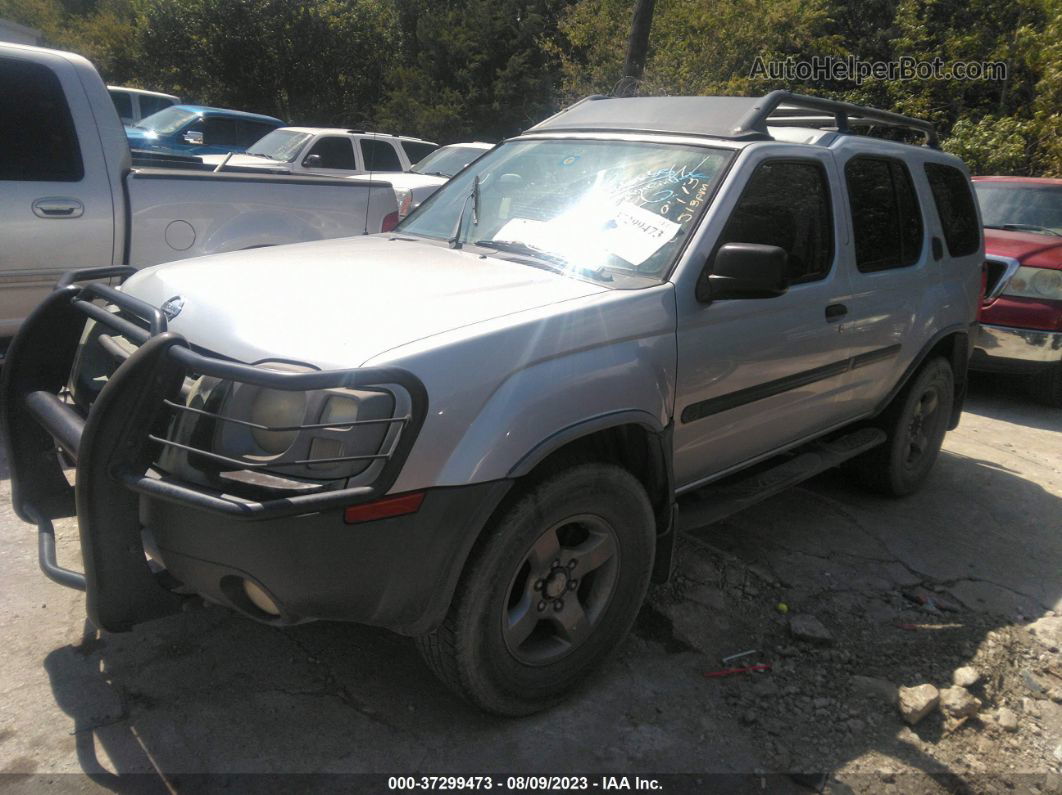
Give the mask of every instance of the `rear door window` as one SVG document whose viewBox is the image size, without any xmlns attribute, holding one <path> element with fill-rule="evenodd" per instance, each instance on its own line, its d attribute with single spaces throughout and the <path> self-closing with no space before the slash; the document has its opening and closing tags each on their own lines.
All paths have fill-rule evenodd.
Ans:
<svg viewBox="0 0 1062 795">
<path fill-rule="evenodd" d="M 372 171 L 402 171 L 402 166 L 397 152 L 391 142 L 369 139 L 361 139 L 360 143 L 365 164 L 365 170 Z"/>
<path fill-rule="evenodd" d="M 49 67 L 16 59 L 0 58 L 0 180 L 77 182 L 83 178 L 84 170 L 75 128 L 59 79 Z"/>
<path fill-rule="evenodd" d="M 872 272 L 910 266 L 917 262 L 921 254 L 924 232 L 920 207 L 910 173 L 902 162 L 888 158 L 858 156 L 848 161 L 845 172 L 852 218 L 857 267 L 862 272 Z"/>
<path fill-rule="evenodd" d="M 980 248 L 980 228 L 969 181 L 964 173 L 957 168 L 937 163 L 925 163 L 925 170 L 950 255 L 954 257 L 966 256 L 975 253 Z"/>
<path fill-rule="evenodd" d="M 409 161 L 412 164 L 416 163 L 437 149 L 437 145 L 421 142 L 408 141 L 402 140 L 401 145 L 406 154 Z"/>
<path fill-rule="evenodd" d="M 357 170 L 351 138 L 335 136 L 326 136 L 319 139 L 306 156 L 319 155 L 321 159 L 320 163 L 310 166 L 314 168 Z"/>
<path fill-rule="evenodd" d="M 240 143 L 244 146 L 251 146 L 266 135 L 273 131 L 276 127 L 267 123 L 241 120 L 239 126 Z"/>
<path fill-rule="evenodd" d="M 174 104 L 173 100 L 168 98 L 142 94 L 139 97 L 140 113 L 142 118 L 146 117 Z"/>
<path fill-rule="evenodd" d="M 814 281 L 824 278 L 829 272 L 833 257 L 833 226 L 827 175 L 820 162 L 809 161 L 768 161 L 759 165 L 750 178 L 716 245 L 739 242 L 778 246 L 788 253 L 788 277 L 791 284 Z"/>
<path fill-rule="evenodd" d="M 110 94 L 112 101 L 119 116 L 123 122 L 131 122 L 134 118 L 131 95 L 125 92 L 112 92 Z"/>
</svg>

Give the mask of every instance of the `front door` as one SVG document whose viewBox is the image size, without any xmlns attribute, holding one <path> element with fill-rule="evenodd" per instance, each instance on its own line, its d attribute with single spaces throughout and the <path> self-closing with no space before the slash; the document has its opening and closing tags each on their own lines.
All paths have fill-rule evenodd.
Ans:
<svg viewBox="0 0 1062 795">
<path fill-rule="evenodd" d="M 44 298 L 62 273 L 72 268 L 111 265 L 115 250 L 112 194 L 94 126 L 78 137 L 71 112 L 91 123 L 93 116 L 73 68 L 61 59 L 53 58 L 53 66 L 12 56 L 0 59 L 0 231 L 0 338 L 12 336 L 23 318 Z"/>
<path fill-rule="evenodd" d="M 679 284 L 676 295 L 679 306 L 677 398 L 675 412 L 675 478 L 679 491 L 694 487 L 734 467 L 826 429 L 837 423 L 839 397 L 844 388 L 848 354 L 835 310 L 848 293 L 846 272 L 838 266 L 836 218 L 842 217 L 830 184 L 837 184 L 830 152 L 812 153 L 797 148 L 790 157 L 776 147 L 768 153 L 750 153 L 741 171 L 748 176 L 744 185 L 728 192 L 741 191 L 737 201 L 718 208 L 715 216 L 726 218 L 716 239 L 705 241 L 706 271 L 710 272 L 714 252 L 725 243 L 740 242 L 779 246 L 787 252 L 790 286 L 784 295 L 768 298 L 698 301 L 691 284 Z"/>
</svg>

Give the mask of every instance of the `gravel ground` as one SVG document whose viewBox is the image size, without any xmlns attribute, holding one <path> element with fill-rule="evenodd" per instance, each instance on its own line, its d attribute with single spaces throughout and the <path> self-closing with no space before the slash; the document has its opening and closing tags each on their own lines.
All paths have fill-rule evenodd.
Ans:
<svg viewBox="0 0 1062 795">
<path fill-rule="evenodd" d="M 0 787 L 29 792 L 47 785 L 65 790 L 247 788 L 246 773 L 503 773 L 710 774 L 676 783 L 710 790 L 792 792 L 1062 792 L 1062 413 L 1039 407 L 1006 385 L 978 380 L 959 430 L 952 432 L 926 490 L 906 500 L 888 501 L 857 490 L 843 470 L 827 474 L 710 528 L 686 528 L 672 583 L 654 589 L 632 636 L 594 682 L 558 709 L 517 722 L 474 713 L 435 683 L 406 639 L 366 628 L 321 623 L 277 631 L 209 606 L 145 625 L 128 634 L 100 636 L 85 625 L 82 595 L 51 584 L 36 572 L 36 539 L 11 511 L 5 466 L 0 494 L 0 646 L 5 654 L 0 699 Z M 909 726 L 896 703 L 897 688 L 929 684 L 943 692 L 964 665 L 977 669 L 978 681 L 943 698 L 972 705 L 963 719 L 936 708 Z M 76 526 L 67 521 L 58 528 L 60 560 L 77 561 Z M 771 669 L 709 678 L 704 673 L 755 663 Z M 722 658 L 751 649 L 754 653 L 723 665 Z"/>
</svg>

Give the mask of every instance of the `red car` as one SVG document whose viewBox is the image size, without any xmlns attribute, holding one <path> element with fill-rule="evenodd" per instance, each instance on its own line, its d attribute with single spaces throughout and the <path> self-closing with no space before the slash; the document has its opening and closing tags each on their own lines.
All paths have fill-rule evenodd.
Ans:
<svg viewBox="0 0 1062 795">
<path fill-rule="evenodd" d="M 1062 179 L 1003 177 L 974 177 L 974 185 L 981 209 L 985 233 L 987 276 L 986 293 L 980 314 L 981 328 L 970 369 L 1028 376 L 1033 396 L 1053 406 L 1062 407 Z"/>
</svg>

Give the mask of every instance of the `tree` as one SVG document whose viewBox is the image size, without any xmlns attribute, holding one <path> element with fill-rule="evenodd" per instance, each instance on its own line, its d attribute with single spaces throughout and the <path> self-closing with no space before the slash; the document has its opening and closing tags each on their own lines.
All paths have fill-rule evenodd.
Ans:
<svg viewBox="0 0 1062 795">
<path fill-rule="evenodd" d="M 441 142 L 479 138 L 494 140 L 519 132 L 549 114 L 559 67 L 543 43 L 554 35 L 559 14 L 566 4 L 563 0 L 397 0 L 404 64 L 391 74 L 378 118 L 390 130 L 412 131 Z"/>
</svg>

